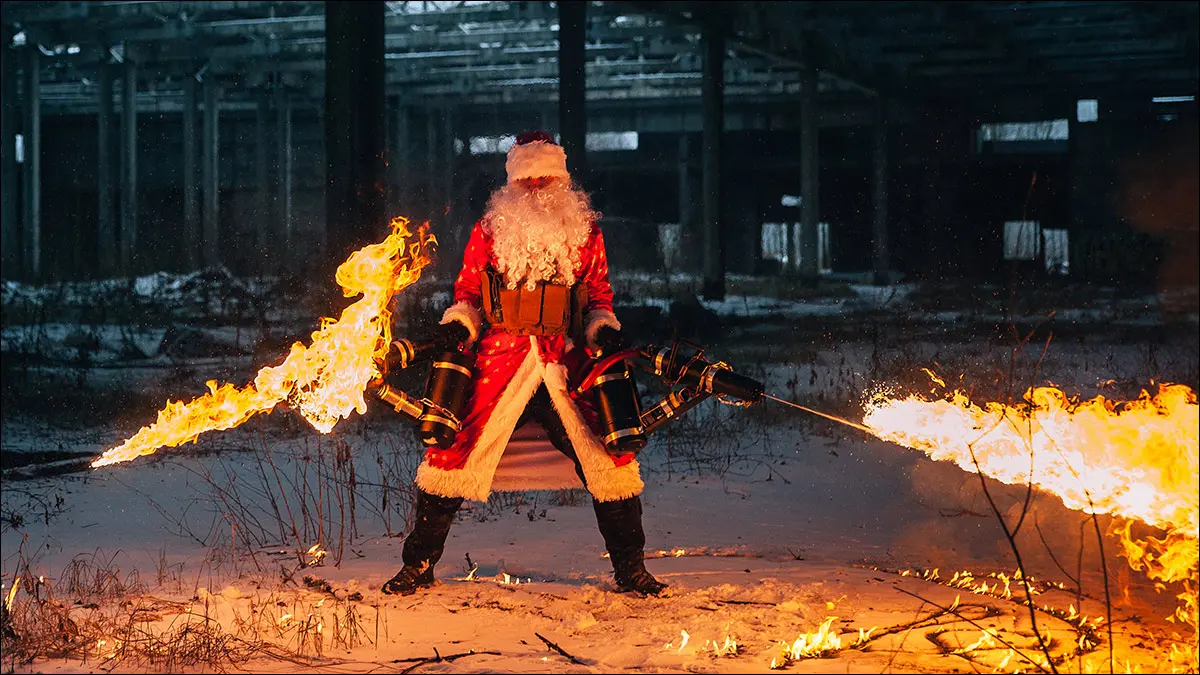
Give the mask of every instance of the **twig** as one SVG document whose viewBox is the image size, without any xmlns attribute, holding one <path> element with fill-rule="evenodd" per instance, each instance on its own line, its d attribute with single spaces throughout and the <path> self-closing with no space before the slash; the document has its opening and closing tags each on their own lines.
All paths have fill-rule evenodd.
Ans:
<svg viewBox="0 0 1200 675">
<path fill-rule="evenodd" d="M 561 647 L 540 634 L 535 632 L 535 636 L 539 638 L 543 642 L 551 649 L 568 659 L 573 664 L 583 665 L 583 663 L 573 656 L 561 648 Z"/>
<path fill-rule="evenodd" d="M 418 668 L 424 665 L 432 663 L 447 662 L 474 655 L 501 655 L 501 652 L 491 651 L 478 651 L 470 650 L 465 652 L 443 656 L 439 654 L 436 648 L 434 648 L 435 657 L 421 659 L 412 665 L 399 672 L 402 675 L 413 672 Z M 408 661 L 412 659 L 398 659 L 393 661 L 394 663 Z"/>
<path fill-rule="evenodd" d="M 772 606 L 776 603 L 754 601 L 734 600 L 719 600 L 721 599 L 712 601 L 716 604 L 746 605 Z"/>
</svg>

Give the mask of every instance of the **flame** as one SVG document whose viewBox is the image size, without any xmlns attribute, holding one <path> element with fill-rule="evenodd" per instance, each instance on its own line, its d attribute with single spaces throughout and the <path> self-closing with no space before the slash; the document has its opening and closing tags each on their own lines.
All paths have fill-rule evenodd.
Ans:
<svg viewBox="0 0 1200 675">
<path fill-rule="evenodd" d="M 15 578 L 5 601 L 5 607 L 6 611 L 11 611 L 16 594 L 22 577 L 18 576 Z"/>
<path fill-rule="evenodd" d="M 320 565 L 329 552 L 324 550 L 319 543 L 312 545 L 305 554 L 310 557 L 305 566 L 311 567 Z"/>
<path fill-rule="evenodd" d="M 727 635 L 723 643 L 719 643 L 715 640 L 708 640 L 705 644 L 705 649 L 711 651 L 714 657 L 731 656 L 738 656 L 740 649 L 738 643 L 731 636 Z"/>
<path fill-rule="evenodd" d="M 800 634 L 792 644 L 781 643 L 782 651 L 779 660 L 773 657 L 769 669 L 775 669 L 783 667 L 798 659 L 805 658 L 817 658 L 829 655 L 840 650 L 842 646 L 841 639 L 838 633 L 830 630 L 831 625 L 838 618 L 830 615 L 815 632 L 811 632 Z"/>
<path fill-rule="evenodd" d="M 209 381 L 209 393 L 188 402 L 168 401 L 153 424 L 144 427 L 117 447 L 109 450 L 91 464 L 93 468 L 126 461 L 196 439 L 202 432 L 234 428 L 256 414 L 270 411 L 282 401 L 298 411 L 318 432 L 327 433 L 353 410 L 362 415 L 366 409 L 363 393 L 368 383 L 380 374 L 378 366 L 386 356 L 391 342 L 391 320 L 387 305 L 394 294 L 415 282 L 430 259 L 425 249 L 437 242 L 424 225 L 412 234 L 404 217 L 391 220 L 391 234 L 381 242 L 360 248 L 338 267 L 335 277 L 346 297 L 363 296 L 344 309 L 339 319 L 324 317 L 308 348 L 297 341 L 281 365 L 262 368 L 251 383 L 241 388 Z"/>
<path fill-rule="evenodd" d="M 682 641 L 680 645 L 677 650 L 677 653 L 682 653 L 687 645 L 690 638 L 689 633 L 685 630 L 681 629 L 681 633 Z M 670 649 L 674 647 L 673 643 L 667 643 L 663 649 Z"/>
<path fill-rule="evenodd" d="M 977 649 L 993 647 L 996 643 L 992 629 L 983 629 L 979 638 L 971 644 L 952 651 L 953 654 L 964 654 L 973 651 Z"/>
<path fill-rule="evenodd" d="M 1129 520 L 1119 532 L 1125 557 L 1133 568 L 1162 583 L 1180 582 L 1183 587 L 1174 619 L 1189 625 L 1197 638 L 1197 603 L 1200 515 L 1198 428 L 1200 424 L 1196 394 L 1187 386 L 1161 383 L 1155 396 L 1143 391 L 1136 400 L 1115 403 L 1100 396 L 1082 403 L 1054 387 L 1031 388 L 1018 406 L 991 402 L 978 406 L 957 390 L 949 400 L 893 399 L 878 397 L 869 403 L 864 423 L 877 437 L 922 451 L 935 460 L 947 460 L 1010 484 L 1031 483 L 1060 497 L 1067 507 L 1090 513 L 1107 513 Z M 1131 532 L 1133 518 L 1165 531 L 1166 537 L 1137 539 Z M 1009 578 L 1001 578 L 987 591 L 1008 594 Z"/>
</svg>

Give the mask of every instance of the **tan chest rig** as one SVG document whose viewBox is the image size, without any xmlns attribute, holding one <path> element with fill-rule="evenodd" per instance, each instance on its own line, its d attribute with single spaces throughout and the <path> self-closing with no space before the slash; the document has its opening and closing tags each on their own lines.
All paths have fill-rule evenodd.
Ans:
<svg viewBox="0 0 1200 675">
<path fill-rule="evenodd" d="M 507 332 L 519 335 L 553 335 L 566 334 L 577 342 L 583 335 L 583 313 L 587 300 L 587 288 L 580 282 L 570 286 L 540 281 L 531 291 L 523 282 L 515 289 L 507 289 L 501 273 L 490 267 L 485 270 L 485 275 L 482 302 L 485 318 L 489 323 Z"/>
</svg>

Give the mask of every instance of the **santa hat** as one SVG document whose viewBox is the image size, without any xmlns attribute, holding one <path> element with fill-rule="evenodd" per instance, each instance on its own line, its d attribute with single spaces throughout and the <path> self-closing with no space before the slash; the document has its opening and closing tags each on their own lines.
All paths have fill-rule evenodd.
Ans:
<svg viewBox="0 0 1200 675">
<path fill-rule="evenodd" d="M 548 133 L 535 131 L 518 135 L 514 144 L 508 152 L 506 163 L 507 179 L 509 183 L 528 178 L 553 177 L 569 180 L 570 176 L 567 169 L 565 152 Z"/>
</svg>

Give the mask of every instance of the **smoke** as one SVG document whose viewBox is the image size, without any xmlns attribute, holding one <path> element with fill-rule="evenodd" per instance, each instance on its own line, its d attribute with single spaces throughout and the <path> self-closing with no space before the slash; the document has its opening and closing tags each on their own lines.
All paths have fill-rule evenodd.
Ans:
<svg viewBox="0 0 1200 675">
<path fill-rule="evenodd" d="M 1163 244 L 1163 256 L 1158 273 L 1158 288 L 1166 310 L 1195 312 L 1200 310 L 1198 288 L 1200 284 L 1200 207 L 1196 187 L 1200 182 L 1200 135 L 1194 122 L 1180 122 L 1147 152 L 1138 155 L 1127 162 L 1124 173 L 1125 185 L 1118 207 L 1120 215 L 1135 228 L 1161 240 Z"/>
</svg>

